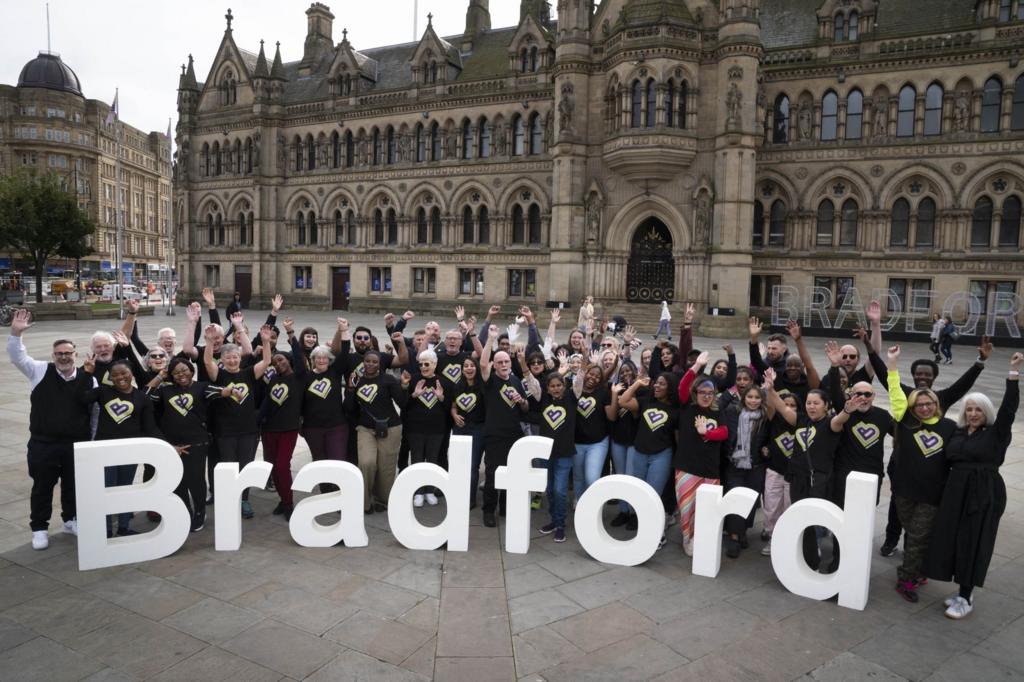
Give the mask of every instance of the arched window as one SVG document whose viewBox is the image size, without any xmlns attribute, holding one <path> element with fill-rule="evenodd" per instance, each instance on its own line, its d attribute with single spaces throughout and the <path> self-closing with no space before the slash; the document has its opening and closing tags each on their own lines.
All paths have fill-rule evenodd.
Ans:
<svg viewBox="0 0 1024 682">
<path fill-rule="evenodd" d="M 306 140 L 306 157 L 307 169 L 313 171 L 316 166 L 316 150 L 315 143 L 311 135 L 307 135 Z"/>
<path fill-rule="evenodd" d="M 396 152 L 395 133 L 393 127 L 389 126 L 386 133 L 386 156 L 387 164 L 394 164 L 396 161 Z"/>
<path fill-rule="evenodd" d="M 785 203 L 781 200 L 777 200 L 771 205 L 768 241 L 768 246 L 774 246 L 781 247 L 785 246 L 787 209 Z"/>
<path fill-rule="evenodd" d="M 210 149 L 208 143 L 204 143 L 201 152 L 201 166 L 204 176 L 210 176 Z"/>
<path fill-rule="evenodd" d="M 656 122 L 657 100 L 657 95 L 655 82 L 653 78 L 648 80 L 646 87 L 646 107 L 645 126 L 651 128 L 655 127 Z"/>
<path fill-rule="evenodd" d="M 858 222 L 859 218 L 858 203 L 852 198 L 846 200 L 842 205 L 841 212 L 841 216 L 839 242 L 840 247 L 851 247 L 857 245 Z"/>
<path fill-rule="evenodd" d="M 212 154 L 214 158 L 214 175 L 219 176 L 222 172 L 222 160 L 219 142 L 215 142 L 212 148 Z"/>
<path fill-rule="evenodd" d="M 673 81 L 669 80 L 667 84 L 665 98 L 665 114 L 666 118 L 665 123 L 666 127 L 673 127 L 675 119 L 674 115 L 675 107 L 675 86 Z"/>
<path fill-rule="evenodd" d="M 514 155 L 524 155 L 524 140 L 525 136 L 524 123 L 522 116 L 517 114 L 513 119 L 512 125 L 513 133 L 513 144 L 512 146 Z"/>
<path fill-rule="evenodd" d="M 834 207 L 831 200 L 825 199 L 819 205 L 817 210 L 816 233 L 815 245 L 819 246 L 831 246 L 833 241 Z"/>
<path fill-rule="evenodd" d="M 373 243 L 376 245 L 384 245 L 385 241 L 384 222 L 383 211 L 379 208 L 374 211 L 373 223 L 374 229 L 374 236 Z"/>
<path fill-rule="evenodd" d="M 862 135 L 863 115 L 863 96 L 860 90 L 855 90 L 851 91 L 847 98 L 847 104 L 845 134 L 846 140 L 860 140 Z"/>
<path fill-rule="evenodd" d="M 854 41 L 858 39 L 859 29 L 859 14 L 855 11 L 851 11 L 848 17 L 847 24 L 847 40 Z"/>
<path fill-rule="evenodd" d="M 781 94 L 776 98 L 774 106 L 772 143 L 787 143 L 789 135 L 789 126 L 790 104 L 788 97 L 784 94 Z"/>
<path fill-rule="evenodd" d="M 342 94 L 346 96 L 351 95 L 351 87 L 352 81 L 350 75 L 346 74 L 343 79 Z"/>
<path fill-rule="evenodd" d="M 341 164 L 341 144 L 340 137 L 337 131 L 333 131 L 331 137 L 331 164 L 333 168 L 339 168 Z"/>
<path fill-rule="evenodd" d="M 439 65 L 435 62 L 431 62 L 430 68 L 431 78 L 431 83 L 436 83 L 440 72 L 439 69 Z"/>
<path fill-rule="evenodd" d="M 937 83 L 933 83 L 926 89 L 924 123 L 924 135 L 941 135 L 942 129 L 943 87 Z"/>
<path fill-rule="evenodd" d="M 839 13 L 834 16 L 833 35 L 833 40 L 837 42 L 845 40 L 846 37 L 844 16 L 840 13 Z"/>
<path fill-rule="evenodd" d="M 677 124 L 679 128 L 684 129 L 688 126 L 686 120 L 687 114 L 688 85 L 686 81 L 682 81 L 680 85 L 678 96 L 678 109 Z"/>
<path fill-rule="evenodd" d="M 517 244 L 525 244 L 525 228 L 524 213 L 522 207 L 518 204 L 513 207 L 512 216 L 512 243 Z"/>
<path fill-rule="evenodd" d="M 304 169 L 303 146 L 300 136 L 296 136 L 293 142 L 295 158 L 295 171 L 301 171 Z"/>
<path fill-rule="evenodd" d="M 374 127 L 372 134 L 372 165 L 379 165 L 381 158 L 381 143 L 379 130 Z"/>
<path fill-rule="evenodd" d="M 822 100 L 822 114 L 820 138 L 823 141 L 833 141 L 837 139 L 838 117 L 838 98 L 835 92 L 830 90 L 824 96 Z"/>
<path fill-rule="evenodd" d="M 760 201 L 754 201 L 754 215 L 752 229 L 752 246 L 756 248 L 762 248 L 764 245 L 764 208 Z"/>
<path fill-rule="evenodd" d="M 543 152 L 543 138 L 541 124 L 541 118 L 539 114 L 535 112 L 530 119 L 530 130 L 529 151 L 530 155 L 535 155 Z"/>
<path fill-rule="evenodd" d="M 909 224 L 910 218 L 910 206 L 908 201 L 903 198 L 898 198 L 894 204 L 891 213 L 890 246 L 899 247 L 906 247 L 908 244 Z"/>
<path fill-rule="evenodd" d="M 417 229 L 416 244 L 426 244 L 428 240 L 428 227 L 426 210 L 421 207 L 417 211 L 416 225 Z"/>
<path fill-rule="evenodd" d="M 932 247 L 934 244 L 934 234 L 936 207 L 934 201 L 926 196 L 919 204 L 917 210 L 915 234 L 915 246 L 919 248 L 922 247 Z"/>
<path fill-rule="evenodd" d="M 477 130 L 478 140 L 478 158 L 489 158 L 490 154 L 491 138 L 491 130 L 486 118 L 481 118 L 478 122 Z"/>
<path fill-rule="evenodd" d="M 993 213 L 993 202 L 987 197 L 982 197 L 977 200 L 972 213 L 971 247 L 989 247 L 991 243 L 991 232 Z"/>
<path fill-rule="evenodd" d="M 299 245 L 306 245 L 306 223 L 304 214 L 300 211 L 297 215 L 297 240 Z"/>
<path fill-rule="evenodd" d="M 390 245 L 396 245 L 398 242 L 398 232 L 397 215 L 395 209 L 392 208 L 387 211 L 387 243 Z"/>
<path fill-rule="evenodd" d="M 348 210 L 346 221 L 347 223 L 347 230 L 348 244 L 353 246 L 357 244 L 357 230 L 356 219 L 354 211 Z"/>
<path fill-rule="evenodd" d="M 318 226 L 315 213 L 311 210 L 308 215 L 309 244 L 314 245 L 318 244 Z"/>
<path fill-rule="evenodd" d="M 235 172 L 239 175 L 243 174 L 244 168 L 244 159 L 242 153 L 241 141 L 236 138 L 234 146 L 234 158 Z"/>
<path fill-rule="evenodd" d="M 441 244 L 443 240 L 443 230 L 440 207 L 435 206 L 431 211 L 431 244 Z"/>
<path fill-rule="evenodd" d="M 642 112 L 643 96 L 642 85 L 638 79 L 632 83 L 631 98 L 631 127 L 638 128 L 642 126 Z"/>
<path fill-rule="evenodd" d="M 351 168 L 354 164 L 354 153 L 355 149 L 354 142 L 354 137 L 351 131 L 347 131 L 345 137 L 345 164 L 346 168 Z"/>
<path fill-rule="evenodd" d="M 246 150 L 245 173 L 252 173 L 253 169 L 253 143 L 251 138 L 247 138 L 246 143 Z"/>
<path fill-rule="evenodd" d="M 475 229 L 472 209 L 468 206 L 465 206 L 463 212 L 463 244 L 473 244 L 475 240 Z"/>
<path fill-rule="evenodd" d="M 534 203 L 529 206 L 528 216 L 529 244 L 541 244 L 541 219 L 540 208 L 538 204 Z"/>
<path fill-rule="evenodd" d="M 481 206 L 478 213 L 478 244 L 488 244 L 489 242 L 490 225 L 489 220 L 489 212 L 487 206 Z"/>
<path fill-rule="evenodd" d="M 246 216 L 244 212 L 240 212 L 238 217 L 239 227 L 239 245 L 247 245 L 247 227 Z"/>
<path fill-rule="evenodd" d="M 520 71 L 523 73 L 527 73 L 529 69 L 529 54 L 527 48 L 524 47 L 521 51 L 520 56 Z"/>
<path fill-rule="evenodd" d="M 536 45 L 530 49 L 530 71 L 535 73 L 538 69 L 538 51 Z"/>
<path fill-rule="evenodd" d="M 215 245 L 216 235 L 214 225 L 214 219 L 212 213 L 209 213 L 207 217 L 207 227 L 208 245 Z"/>
<path fill-rule="evenodd" d="M 993 77 L 988 79 L 984 85 L 982 97 L 981 120 L 981 132 L 997 132 L 1000 128 L 1000 120 L 1002 93 L 1002 82 L 997 78 Z"/>
<path fill-rule="evenodd" d="M 1010 21 L 1012 8 L 1012 0 L 1000 0 L 999 5 L 998 20 L 1001 22 L 1006 22 Z"/>
<path fill-rule="evenodd" d="M 462 123 L 462 159 L 473 159 L 473 154 L 474 143 L 473 140 L 473 131 L 469 121 L 467 120 Z"/>
<path fill-rule="evenodd" d="M 906 85 L 900 91 L 898 99 L 897 126 L 897 137 L 912 137 L 914 134 L 916 91 L 914 87 L 910 85 Z"/>
<path fill-rule="evenodd" d="M 1014 91 L 1012 101 L 1011 124 L 1011 129 L 1016 131 L 1019 130 L 1024 130 L 1024 72 L 1015 80 Z M 1024 2 L 1021 2 L 1020 8 L 1024 10 Z"/>
<path fill-rule="evenodd" d="M 431 127 L 431 135 L 430 148 L 431 152 L 430 161 L 441 161 L 441 135 L 439 123 L 434 122 Z"/>
<path fill-rule="evenodd" d="M 1021 222 L 1021 200 L 1015 196 L 1010 196 L 1003 202 L 1000 224 L 998 247 L 1018 247 Z"/>
<path fill-rule="evenodd" d="M 345 226 L 343 220 L 341 210 L 336 210 L 334 216 L 334 243 L 340 245 L 345 243 Z"/>
<path fill-rule="evenodd" d="M 423 162 L 426 157 L 426 144 L 424 134 L 423 126 L 421 123 L 417 123 L 415 130 L 415 158 L 416 162 Z"/>
</svg>

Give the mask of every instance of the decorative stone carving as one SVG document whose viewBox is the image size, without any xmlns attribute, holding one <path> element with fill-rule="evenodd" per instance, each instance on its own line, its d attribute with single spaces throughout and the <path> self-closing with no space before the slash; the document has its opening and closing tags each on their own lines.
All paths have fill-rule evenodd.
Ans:
<svg viewBox="0 0 1024 682">
<path fill-rule="evenodd" d="M 812 112 L 810 102 L 803 102 L 800 106 L 797 117 L 797 128 L 798 140 L 803 141 L 810 141 L 812 136 Z"/>
<path fill-rule="evenodd" d="M 591 191 L 585 203 L 586 223 L 586 240 L 588 244 L 595 244 L 600 240 L 601 228 L 601 216 L 603 207 L 603 203 L 600 197 L 596 191 Z"/>
<path fill-rule="evenodd" d="M 732 82 L 726 96 L 726 109 L 727 113 L 726 122 L 726 130 L 732 130 L 737 129 L 742 127 L 742 117 L 741 113 L 742 103 L 742 94 L 736 82 Z"/>
<path fill-rule="evenodd" d="M 963 91 L 958 91 L 954 103 L 954 112 L 953 127 L 955 132 L 963 132 L 968 131 L 970 115 L 970 101 L 967 93 Z"/>
<path fill-rule="evenodd" d="M 701 247 L 707 246 L 713 219 L 713 202 L 709 192 L 702 190 L 695 203 L 694 212 L 694 246 Z"/>
<path fill-rule="evenodd" d="M 287 145 L 284 137 L 282 134 L 278 134 L 277 139 L 277 161 L 279 173 L 285 170 L 287 163 Z"/>
<path fill-rule="evenodd" d="M 328 149 L 326 144 L 318 144 L 319 150 L 319 163 L 321 168 L 326 168 L 328 165 Z"/>
<path fill-rule="evenodd" d="M 571 134 L 573 131 L 573 120 L 575 104 L 574 102 L 573 87 L 571 83 L 564 83 L 561 89 L 561 98 L 558 105 L 559 121 L 559 129 L 560 133 Z"/>
<path fill-rule="evenodd" d="M 875 100 L 874 105 L 873 134 L 874 138 L 883 138 L 887 136 L 887 127 L 889 104 L 888 100 L 884 97 L 880 97 Z"/>
<path fill-rule="evenodd" d="M 506 131 L 504 125 L 496 125 L 493 129 L 493 142 L 495 155 L 502 156 L 506 154 Z"/>
</svg>

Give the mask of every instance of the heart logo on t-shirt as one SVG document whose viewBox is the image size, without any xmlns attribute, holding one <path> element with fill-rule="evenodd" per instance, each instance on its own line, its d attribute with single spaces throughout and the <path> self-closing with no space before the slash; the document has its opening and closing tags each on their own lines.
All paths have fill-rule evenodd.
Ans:
<svg viewBox="0 0 1024 682">
<path fill-rule="evenodd" d="M 790 458 L 793 454 L 796 441 L 795 437 L 789 433 L 783 433 L 775 438 L 775 442 L 780 451 L 784 454 L 785 457 Z"/>
<path fill-rule="evenodd" d="M 187 416 L 193 406 L 194 400 L 192 394 L 180 394 L 171 399 L 170 403 L 173 409 L 174 409 L 183 416 Z"/>
<path fill-rule="evenodd" d="M 477 397 L 475 393 L 463 393 L 457 397 L 456 402 L 460 408 L 465 412 L 469 412 L 473 410 L 477 403 Z"/>
<path fill-rule="evenodd" d="M 104 385 L 112 387 L 113 385 L 112 380 L 111 382 L 109 371 L 104 372 L 104 373 L 100 383 Z"/>
<path fill-rule="evenodd" d="M 420 401 L 427 409 L 431 409 L 439 402 L 436 393 L 431 389 L 425 389 L 419 396 Z"/>
<path fill-rule="evenodd" d="M 230 396 L 236 403 L 241 404 L 249 397 L 249 388 L 247 384 L 243 383 L 230 383 L 227 387 L 231 392 Z"/>
<path fill-rule="evenodd" d="M 462 369 L 460 365 L 456 364 L 450 364 L 443 371 L 443 375 L 449 379 L 454 383 L 460 381 L 462 374 Z"/>
<path fill-rule="evenodd" d="M 514 386 L 506 384 L 501 390 L 501 395 L 503 399 L 509 407 L 514 407 L 516 404 L 516 398 L 519 394 Z"/>
<path fill-rule="evenodd" d="M 309 386 L 308 391 L 314 395 L 322 399 L 326 398 L 332 389 L 332 384 L 329 378 L 323 378 L 316 381 Z"/>
<path fill-rule="evenodd" d="M 362 378 L 364 375 L 365 370 L 362 361 L 353 369 L 353 372 L 357 377 Z"/>
<path fill-rule="evenodd" d="M 287 400 L 289 393 L 288 385 L 282 383 L 275 386 L 270 390 L 271 399 L 280 406 Z"/>
<path fill-rule="evenodd" d="M 852 427 L 852 431 L 855 438 L 865 449 L 869 448 L 878 443 L 881 433 L 879 429 L 875 424 L 860 422 Z"/>
<path fill-rule="evenodd" d="M 943 438 L 938 434 L 931 431 L 921 429 L 914 434 L 914 439 L 917 443 L 922 453 L 926 458 L 932 456 L 943 449 L 944 445 Z"/>
<path fill-rule="evenodd" d="M 107 413 L 116 424 L 119 424 L 131 417 L 134 411 L 134 406 L 132 402 L 116 398 L 107 402 L 104 407 Z"/>
<path fill-rule="evenodd" d="M 587 419 L 594 411 L 597 403 L 597 399 L 591 396 L 589 397 L 583 397 L 578 400 L 577 405 L 577 409 L 578 413 Z"/>
<path fill-rule="evenodd" d="M 557 430 L 565 423 L 567 414 L 565 408 L 558 406 L 549 406 L 543 410 L 543 416 L 546 422 L 552 430 Z"/>
<path fill-rule="evenodd" d="M 814 441 L 816 433 L 816 426 L 809 426 L 803 428 L 797 429 L 795 433 L 796 439 L 804 451 L 806 451 L 810 448 Z"/>
<path fill-rule="evenodd" d="M 372 403 L 376 396 L 378 391 L 378 384 L 367 384 L 357 389 L 357 395 L 367 403 Z"/>
<path fill-rule="evenodd" d="M 644 420 L 651 432 L 657 431 L 668 422 L 669 416 L 665 411 L 657 408 L 647 408 L 643 413 Z"/>
</svg>

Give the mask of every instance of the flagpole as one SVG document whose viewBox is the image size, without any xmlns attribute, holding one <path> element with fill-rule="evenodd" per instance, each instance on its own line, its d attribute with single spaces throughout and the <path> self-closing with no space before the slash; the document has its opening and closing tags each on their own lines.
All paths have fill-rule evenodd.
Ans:
<svg viewBox="0 0 1024 682">
<path fill-rule="evenodd" d="M 167 208 L 165 212 L 166 230 L 166 236 L 167 240 L 165 248 L 166 274 L 166 284 L 164 294 L 167 308 L 166 315 L 171 316 L 175 315 L 172 299 L 172 285 L 173 279 L 172 272 L 173 264 L 172 255 L 173 219 L 173 200 L 169 196 Z M 169 153 L 170 155 L 172 141 L 171 132 L 171 119 L 169 118 L 167 135 L 169 144 Z"/>
<path fill-rule="evenodd" d="M 115 192 L 117 209 L 115 215 L 116 236 L 115 241 L 117 277 L 117 287 L 116 291 L 119 303 L 119 319 L 124 319 L 124 288 L 123 265 L 123 240 L 124 236 L 123 213 L 121 193 L 121 158 L 122 128 L 119 118 L 118 89 L 116 89 L 113 112 L 114 118 L 116 144 L 115 151 L 115 167 L 116 187 Z"/>
</svg>

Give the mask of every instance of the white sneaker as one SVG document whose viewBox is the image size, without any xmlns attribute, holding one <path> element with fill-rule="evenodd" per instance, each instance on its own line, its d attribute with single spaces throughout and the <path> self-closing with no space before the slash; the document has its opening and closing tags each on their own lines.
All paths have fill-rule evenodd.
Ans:
<svg viewBox="0 0 1024 682">
<path fill-rule="evenodd" d="M 63 532 L 76 536 L 78 535 L 78 527 L 77 518 L 71 520 L 63 522 Z"/>
<path fill-rule="evenodd" d="M 34 550 L 44 550 L 48 548 L 49 544 L 48 530 L 38 530 L 32 532 L 32 545 Z"/>
<path fill-rule="evenodd" d="M 424 502 L 424 496 L 420 494 L 415 494 L 413 500 L 413 505 L 418 508 L 423 506 Z"/>
<path fill-rule="evenodd" d="M 425 495 L 425 500 L 427 504 L 431 506 L 435 506 L 438 504 L 438 500 L 436 496 L 430 492 Z"/>
<path fill-rule="evenodd" d="M 951 619 L 962 619 L 971 613 L 973 609 L 973 605 L 965 599 L 957 595 L 945 612 L 945 616 Z"/>
<path fill-rule="evenodd" d="M 684 538 L 683 543 L 683 549 L 685 554 L 689 557 L 693 557 L 693 540 Z"/>
<path fill-rule="evenodd" d="M 949 597 L 944 600 L 944 604 L 946 607 L 950 607 L 958 598 L 959 600 L 959 595 L 954 595 L 950 597 Z"/>
<path fill-rule="evenodd" d="M 769 542 L 761 549 L 760 554 L 763 556 L 771 556 L 771 543 Z"/>
</svg>

